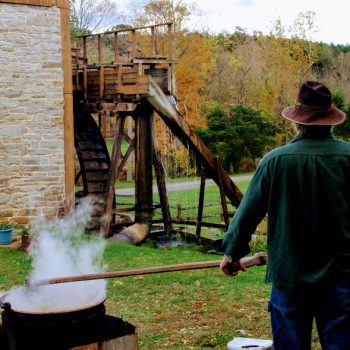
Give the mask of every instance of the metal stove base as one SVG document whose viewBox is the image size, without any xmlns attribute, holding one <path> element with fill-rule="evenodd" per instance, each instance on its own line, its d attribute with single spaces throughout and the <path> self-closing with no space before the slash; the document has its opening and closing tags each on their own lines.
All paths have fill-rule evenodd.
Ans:
<svg viewBox="0 0 350 350">
<path fill-rule="evenodd" d="M 3 324 L 0 330 L 0 350 L 27 350 L 31 349 L 42 350 L 46 349 L 55 350 L 138 350 L 138 338 L 136 328 L 132 325 L 119 318 L 107 315 L 98 321 L 81 327 L 77 325 L 71 325 L 73 327 L 52 329 L 42 329 L 31 326 L 27 327 L 23 327 L 16 325 L 9 325 Z"/>
</svg>

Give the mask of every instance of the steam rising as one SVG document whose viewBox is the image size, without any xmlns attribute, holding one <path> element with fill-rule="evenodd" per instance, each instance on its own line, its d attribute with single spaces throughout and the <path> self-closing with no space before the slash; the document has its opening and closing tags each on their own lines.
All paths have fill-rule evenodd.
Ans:
<svg viewBox="0 0 350 350">
<path fill-rule="evenodd" d="M 104 268 L 102 259 L 105 246 L 105 239 L 93 236 L 87 236 L 83 231 L 91 215 L 92 207 L 90 201 L 84 201 L 70 217 L 43 224 L 39 223 L 33 224 L 33 230 L 36 234 L 29 248 L 29 252 L 33 259 L 32 264 L 32 270 L 29 280 L 29 284 L 39 280 L 76 275 L 102 272 Z M 13 310 L 34 313 L 62 312 L 84 308 L 103 302 L 106 292 L 106 280 L 94 280 L 92 281 L 76 282 L 34 287 L 22 286 L 12 289 L 5 298 L 5 302 L 9 302 Z"/>
</svg>

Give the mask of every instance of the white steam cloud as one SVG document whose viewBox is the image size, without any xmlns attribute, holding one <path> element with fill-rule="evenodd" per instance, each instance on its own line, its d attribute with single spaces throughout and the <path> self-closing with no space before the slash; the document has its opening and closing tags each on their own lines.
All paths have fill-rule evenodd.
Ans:
<svg viewBox="0 0 350 350">
<path fill-rule="evenodd" d="M 29 248 L 29 252 L 33 258 L 32 265 L 32 271 L 29 278 L 29 286 L 39 280 L 77 275 L 103 272 L 105 269 L 103 265 L 103 254 L 105 246 L 105 240 L 100 237 L 85 235 L 84 229 L 91 215 L 92 207 L 91 201 L 87 200 L 82 202 L 73 214 L 65 218 L 43 223 L 33 223 L 33 230 L 36 234 Z M 63 312 L 81 309 L 103 302 L 106 294 L 106 281 L 98 280 L 47 285 L 36 287 L 21 286 L 13 289 L 7 294 L 4 301 L 10 303 L 12 308 L 16 311 L 35 313 L 50 313 Z"/>
</svg>

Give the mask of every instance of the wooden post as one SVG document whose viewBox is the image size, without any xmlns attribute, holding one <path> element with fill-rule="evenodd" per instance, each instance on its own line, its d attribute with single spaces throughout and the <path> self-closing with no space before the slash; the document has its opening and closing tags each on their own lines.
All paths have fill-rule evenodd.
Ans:
<svg viewBox="0 0 350 350">
<path fill-rule="evenodd" d="M 136 31 L 134 30 L 132 30 L 132 48 L 131 46 L 132 53 L 132 57 L 130 58 L 134 59 L 136 55 Z"/>
<path fill-rule="evenodd" d="M 109 232 L 112 214 L 114 194 L 115 192 L 114 186 L 118 175 L 116 170 L 118 166 L 120 161 L 121 149 L 121 143 L 125 117 L 121 115 L 117 120 L 116 129 L 114 137 L 114 141 L 113 148 L 110 165 L 107 187 L 105 203 L 105 220 L 101 221 L 101 225 L 100 234 L 105 237 L 109 236 Z"/>
<path fill-rule="evenodd" d="M 87 61 L 87 37 L 85 36 L 83 36 L 83 62 L 86 63 Z"/>
<path fill-rule="evenodd" d="M 152 186 L 153 142 L 153 110 L 148 103 L 142 103 L 136 111 L 136 131 L 135 180 L 136 184 L 135 188 L 136 204 L 135 221 L 150 224 L 153 216 L 153 191 Z"/>
<path fill-rule="evenodd" d="M 99 33 L 98 38 L 98 54 L 99 72 L 99 95 L 100 99 L 103 99 L 104 93 L 104 75 L 103 58 L 102 39 L 102 37 Z"/>
<path fill-rule="evenodd" d="M 128 157 L 127 164 L 127 181 L 132 181 L 132 157 Z M 129 138 L 132 138 L 132 118 L 133 117 L 129 116 L 127 118 L 127 134 Z"/>
<path fill-rule="evenodd" d="M 155 28 L 153 25 L 151 28 L 151 44 L 152 56 L 156 57 L 156 43 Z"/>
<path fill-rule="evenodd" d="M 74 128 L 73 105 L 73 100 L 72 71 L 71 47 L 70 34 L 70 21 L 69 2 L 64 0 L 61 4 L 60 14 L 61 16 L 61 34 L 62 56 L 62 62 L 64 78 L 63 96 L 64 100 L 64 151 L 65 185 L 65 208 L 67 213 L 74 208 L 75 198 L 75 178 L 74 161 L 75 157 L 74 138 Z"/>
<path fill-rule="evenodd" d="M 87 57 L 87 38 L 85 35 L 83 38 L 83 86 L 84 96 L 84 100 L 87 100 L 87 78 L 88 80 L 87 71 L 87 66 L 88 62 Z"/>
<path fill-rule="evenodd" d="M 201 232 L 201 228 L 203 213 L 204 200 L 205 188 L 205 181 L 206 179 L 204 171 L 203 171 L 201 175 L 200 189 L 199 196 L 199 201 L 197 214 L 196 233 L 197 236 L 200 236 Z"/>
<path fill-rule="evenodd" d="M 158 190 L 161 206 L 162 213 L 165 232 L 169 235 L 172 228 L 170 209 L 167 194 L 165 180 L 165 174 L 163 166 L 161 162 L 159 150 L 155 148 L 154 151 L 153 163 L 156 177 Z"/>
<path fill-rule="evenodd" d="M 122 65 L 118 65 L 117 78 L 116 91 L 120 90 L 122 87 L 123 82 L 122 79 L 123 71 L 123 67 Z"/>
<path fill-rule="evenodd" d="M 102 38 L 101 34 L 98 34 L 98 61 L 99 65 L 102 65 L 103 60 L 102 57 L 103 56 L 102 53 Z"/>
<path fill-rule="evenodd" d="M 174 24 L 170 23 L 166 26 L 168 26 L 168 44 L 169 60 L 173 60 L 174 58 L 174 42 L 173 29 L 173 25 Z"/>
<path fill-rule="evenodd" d="M 101 116 L 101 130 L 102 134 L 105 139 L 107 138 L 107 117 L 106 112 L 103 112 Z"/>
<path fill-rule="evenodd" d="M 181 204 L 179 203 L 177 203 L 176 208 L 176 218 L 177 220 L 181 220 Z"/>
<path fill-rule="evenodd" d="M 173 61 L 174 59 L 174 46 L 175 42 L 174 29 L 173 30 L 174 26 L 171 22 L 168 25 L 168 41 L 169 61 Z M 176 81 L 175 70 L 175 66 L 174 62 L 169 63 L 169 71 L 168 88 L 172 95 L 176 96 Z"/>
<path fill-rule="evenodd" d="M 129 145 L 128 149 L 127 150 L 123 156 L 122 154 L 122 158 L 120 163 L 118 167 L 118 174 L 121 172 L 127 161 L 129 162 L 131 159 L 131 154 L 135 149 L 135 139 L 133 139 L 127 135 L 123 132 L 123 139 L 127 141 Z M 132 117 L 128 116 L 127 117 L 127 113 L 124 113 L 124 114 L 128 119 Z"/>
<path fill-rule="evenodd" d="M 114 63 L 116 64 L 118 62 L 119 58 L 119 49 L 118 36 L 118 32 L 115 32 L 114 35 Z"/>
<path fill-rule="evenodd" d="M 222 211 L 225 224 L 226 228 L 227 229 L 229 225 L 229 216 L 227 206 L 226 198 L 222 182 L 222 177 L 221 168 L 217 157 L 214 157 L 219 181 L 218 187 L 219 185 L 221 203 Z"/>
<path fill-rule="evenodd" d="M 99 95 L 101 100 L 103 99 L 104 95 L 104 67 L 102 66 L 100 66 L 99 75 Z"/>
</svg>

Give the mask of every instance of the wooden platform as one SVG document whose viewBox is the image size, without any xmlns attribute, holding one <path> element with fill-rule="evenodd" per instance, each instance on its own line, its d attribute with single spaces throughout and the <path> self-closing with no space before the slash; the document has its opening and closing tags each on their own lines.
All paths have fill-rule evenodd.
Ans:
<svg viewBox="0 0 350 350">
<path fill-rule="evenodd" d="M 72 49 L 72 69 L 74 102 L 81 101 L 89 102 L 89 104 L 104 102 L 120 103 L 125 102 L 140 101 L 140 96 L 149 94 L 149 82 L 148 77 L 152 77 L 164 93 L 176 94 L 174 48 L 173 23 L 160 24 L 97 34 L 90 34 L 82 36 L 76 48 Z"/>
</svg>

